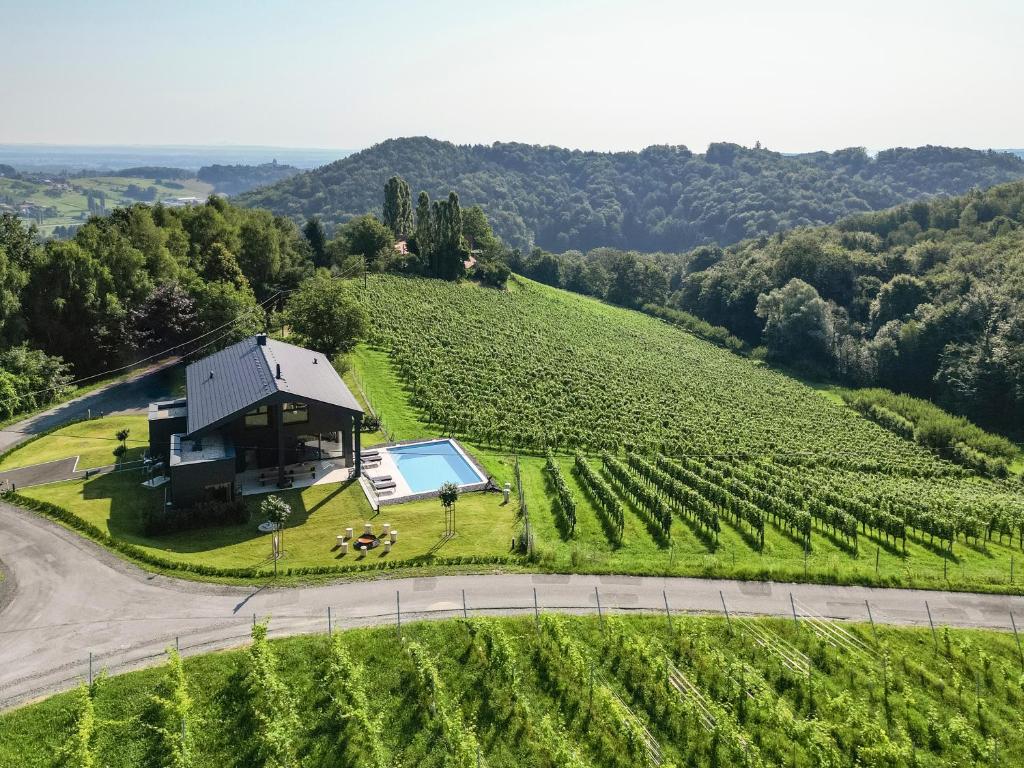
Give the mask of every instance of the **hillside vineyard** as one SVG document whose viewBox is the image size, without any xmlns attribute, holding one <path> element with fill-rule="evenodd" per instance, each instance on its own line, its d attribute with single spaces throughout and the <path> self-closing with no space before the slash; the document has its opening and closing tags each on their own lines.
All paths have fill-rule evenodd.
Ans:
<svg viewBox="0 0 1024 768">
<path fill-rule="evenodd" d="M 102 681 L 91 698 L 84 689 L 0 717 L 0 761 L 16 747 L 20 765 L 51 765 L 61 751 L 75 759 L 95 755 L 110 768 L 144 765 L 289 766 L 414 765 L 420 768 L 551 766 L 566 768 L 721 768 L 1018 765 L 1024 746 L 1018 720 L 1022 694 L 1014 640 L 1006 634 L 944 630 L 935 644 L 926 629 L 876 628 L 818 620 L 796 627 L 791 621 L 694 617 L 565 618 L 543 613 L 537 620 L 475 618 L 411 624 L 398 637 L 393 627 L 268 642 L 264 624 L 254 628 L 250 648 L 180 661 L 175 651 L 164 668 Z M 61 729 L 93 735 L 95 749 L 83 749 L 84 738 L 61 739 Z M 191 762 L 170 762 L 185 753 Z"/>
<path fill-rule="evenodd" d="M 807 542 L 813 524 L 856 553 L 859 533 L 905 548 L 908 535 L 949 547 L 959 536 L 974 543 L 1005 541 L 1023 533 L 1024 501 L 1015 485 L 973 475 L 831 401 L 798 382 L 650 318 L 526 281 L 506 292 L 426 280 L 374 275 L 365 290 L 351 285 L 372 315 L 371 343 L 389 351 L 397 374 L 407 383 L 412 402 L 432 425 L 481 444 L 512 450 L 571 452 L 582 448 L 632 506 L 644 509 L 670 536 L 663 505 L 689 516 L 705 503 L 763 544 L 763 526 L 774 523 Z M 698 523 L 712 527 L 705 511 Z"/>
</svg>

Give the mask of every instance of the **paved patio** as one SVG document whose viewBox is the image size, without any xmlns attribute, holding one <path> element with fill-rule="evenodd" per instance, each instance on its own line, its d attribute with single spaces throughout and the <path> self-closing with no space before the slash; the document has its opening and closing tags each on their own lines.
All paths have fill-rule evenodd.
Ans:
<svg viewBox="0 0 1024 768">
<path fill-rule="evenodd" d="M 286 466 L 285 471 L 292 481 L 291 489 L 307 488 L 312 486 L 346 482 L 352 477 L 353 468 L 344 466 L 343 459 L 333 459 L 311 460 Z M 243 496 L 277 492 L 282 489 L 277 487 L 278 471 L 275 466 L 259 470 L 249 470 L 236 476 L 236 480 Z"/>
</svg>

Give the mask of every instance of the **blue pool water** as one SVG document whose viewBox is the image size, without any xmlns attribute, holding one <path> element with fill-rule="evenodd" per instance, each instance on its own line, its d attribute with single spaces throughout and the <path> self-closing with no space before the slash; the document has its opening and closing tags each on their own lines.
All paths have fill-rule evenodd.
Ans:
<svg viewBox="0 0 1024 768">
<path fill-rule="evenodd" d="M 450 482 L 463 485 L 486 481 L 448 439 L 388 448 L 387 450 L 394 460 L 400 472 L 413 493 L 423 493 L 438 490 L 443 483 Z"/>
</svg>

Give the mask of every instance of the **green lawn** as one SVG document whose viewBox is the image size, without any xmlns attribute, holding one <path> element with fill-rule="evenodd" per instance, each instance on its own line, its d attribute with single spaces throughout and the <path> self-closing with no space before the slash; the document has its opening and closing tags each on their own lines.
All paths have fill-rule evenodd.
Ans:
<svg viewBox="0 0 1024 768">
<path fill-rule="evenodd" d="M 129 461 L 140 459 L 148 445 L 148 425 L 146 416 L 138 415 L 106 417 L 72 424 L 54 431 L 11 452 L 0 462 L 0 470 L 12 469 L 79 455 L 78 469 L 86 469 L 115 464 L 116 458 L 112 452 L 119 443 L 115 436 L 120 429 L 130 429 L 130 434 L 127 443 L 128 451 L 124 460 Z"/>
<path fill-rule="evenodd" d="M 925 540 L 909 539 L 907 553 L 864 534 L 856 556 L 825 532 L 815 529 L 806 562 L 801 545 L 774 525 L 767 525 L 764 550 L 759 551 L 724 518 L 718 543 L 710 542 L 680 517 L 673 521 L 671 546 L 657 541 L 637 511 L 628 506 L 622 547 L 611 546 L 590 497 L 578 483 L 570 456 L 560 455 L 557 461 L 578 503 L 576 531 L 568 538 L 560 528 L 542 457 L 521 455 L 522 479 L 535 542 L 534 566 L 546 571 L 650 574 L 816 581 L 1017 592 L 1024 589 L 1020 548 L 992 541 L 983 547 L 958 543 L 948 561 Z M 469 494 L 459 502 L 459 537 L 441 544 L 442 517 L 437 500 L 385 507 L 376 522 L 388 522 L 400 531 L 400 545 L 387 557 L 379 552 L 340 558 L 333 549 L 334 537 L 350 526 L 358 529 L 370 513 L 363 493 L 356 487 L 332 486 L 284 493 L 296 511 L 286 534 L 288 555 L 282 569 L 371 563 L 382 556 L 400 560 L 431 554 L 442 557 L 505 555 L 518 528 L 515 503 L 504 509 L 497 495 Z M 265 568 L 268 564 L 270 537 L 256 533 L 257 515 L 249 526 L 218 528 L 154 538 L 143 537 L 140 527 L 141 506 L 162 501 L 162 493 L 141 489 L 139 473 L 126 473 L 24 490 L 26 495 L 62 506 L 118 538 L 175 561 L 227 568 Z M 397 439 L 437 436 L 438 429 L 422 423 L 384 352 L 361 345 L 352 356 L 352 370 L 345 375 L 358 397 L 369 400 Z M 68 427 L 12 453 L 0 467 L 18 466 L 81 453 L 83 467 L 107 462 L 118 425 L 129 426 L 135 439 L 145 434 L 144 417 L 125 417 L 129 421 L 102 419 Z M 500 484 L 514 481 L 514 456 L 500 449 L 466 444 Z M 364 446 L 385 440 L 383 433 L 364 434 Z M 601 466 L 598 457 L 589 458 L 595 468 Z"/>
<path fill-rule="evenodd" d="M 436 499 L 383 507 L 375 516 L 357 483 L 319 485 L 304 489 L 284 491 L 279 494 L 293 509 L 284 534 L 285 557 L 278 562 L 281 569 L 360 564 L 386 559 L 402 561 L 452 557 L 501 555 L 508 554 L 514 527 L 514 505 L 502 506 L 500 494 L 466 493 L 456 505 L 456 537 L 443 540 L 443 510 Z M 271 568 L 271 537 L 256 530 L 262 520 L 258 507 L 265 496 L 246 497 L 252 512 L 250 524 L 210 528 L 148 538 L 141 529 L 145 506 L 163 503 L 163 490 L 143 488 L 141 471 L 128 471 L 25 489 L 23 495 L 59 505 L 120 540 L 134 543 L 149 553 L 177 562 L 225 568 Z M 385 522 L 399 531 L 399 541 L 390 554 L 379 548 L 368 553 L 351 552 L 343 556 L 335 549 L 336 537 L 350 527 L 361 533 L 364 522 L 373 522 L 378 533 Z"/>
<path fill-rule="evenodd" d="M 250 648 L 186 658 L 180 688 L 166 666 L 101 680 L 90 696 L 85 690 L 61 694 L 0 716 L 0 765 L 33 768 L 91 763 L 112 768 L 169 765 L 183 729 L 188 764 L 232 768 L 266 765 L 271 721 L 286 744 L 275 765 L 301 765 L 308 768 L 389 764 L 433 768 L 484 765 L 494 768 L 533 766 L 653 767 L 650 749 L 656 746 L 665 768 L 730 766 L 803 768 L 1009 766 L 1024 765 L 1024 736 L 1020 716 L 1024 686 L 1013 638 L 1005 633 L 940 629 L 936 645 L 929 630 L 843 624 L 839 641 L 804 624 L 778 620 L 674 616 L 671 629 L 663 617 L 557 617 L 544 614 L 536 624 L 533 618 L 477 618 L 404 624 L 400 641 L 393 626 L 257 642 Z M 192 706 L 183 713 L 158 704 L 177 689 Z M 665 682 L 670 671 L 680 688 Z M 84 753 L 69 750 L 84 741 Z"/>
</svg>

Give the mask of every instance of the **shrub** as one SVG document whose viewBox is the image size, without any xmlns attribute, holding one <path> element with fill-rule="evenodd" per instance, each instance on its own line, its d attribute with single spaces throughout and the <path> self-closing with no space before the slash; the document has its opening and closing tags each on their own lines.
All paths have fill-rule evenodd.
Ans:
<svg viewBox="0 0 1024 768">
<path fill-rule="evenodd" d="M 248 508 L 241 499 L 228 502 L 206 501 L 187 508 L 168 508 L 161 506 L 148 509 L 145 514 L 143 525 L 145 535 L 158 535 L 206 527 L 235 525 L 248 523 L 250 516 Z"/>
</svg>

